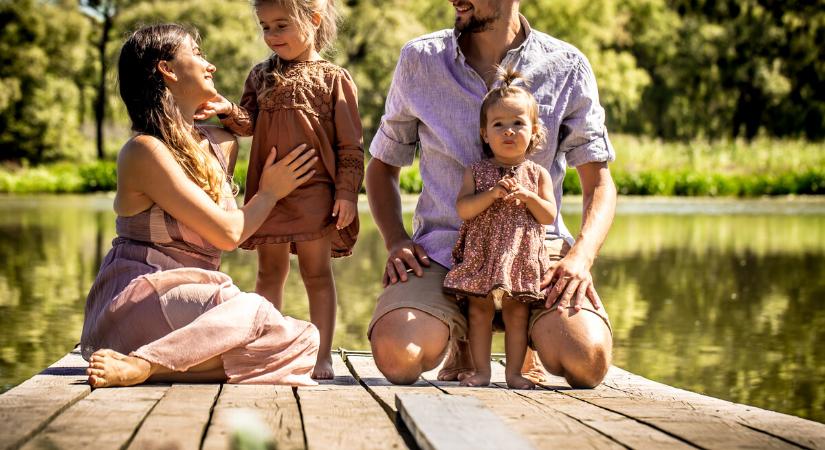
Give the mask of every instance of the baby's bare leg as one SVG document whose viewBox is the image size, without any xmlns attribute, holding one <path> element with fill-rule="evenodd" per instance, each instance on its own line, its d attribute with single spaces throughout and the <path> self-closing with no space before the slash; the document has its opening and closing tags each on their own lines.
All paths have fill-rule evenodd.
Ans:
<svg viewBox="0 0 825 450">
<path fill-rule="evenodd" d="M 506 299 L 502 306 L 502 313 L 505 326 L 505 343 L 506 365 L 505 374 L 508 387 L 515 389 L 532 389 L 536 386 L 532 381 L 522 376 L 521 371 L 527 347 L 527 333 L 529 314 L 529 305 L 515 299 Z"/>
<path fill-rule="evenodd" d="M 272 303 L 280 311 L 282 310 L 284 289 L 290 268 L 289 263 L 289 243 L 283 243 L 279 244 L 265 244 L 258 246 L 257 250 L 258 254 L 258 273 L 255 292 L 264 297 Z"/>
<path fill-rule="evenodd" d="M 474 364 L 474 374 L 460 381 L 462 386 L 485 386 L 489 385 L 491 377 L 490 359 L 492 335 L 492 322 L 495 312 L 495 307 L 492 301 L 486 298 L 476 297 L 470 297 L 469 302 L 468 333 L 470 350 Z"/>
<path fill-rule="evenodd" d="M 320 335 L 320 342 L 316 364 L 312 374 L 314 379 L 330 379 L 334 378 L 331 355 L 331 347 L 335 328 L 337 303 L 335 286 L 330 262 L 331 256 L 331 246 L 330 235 L 316 240 L 296 243 L 301 275 L 308 295 L 311 322 L 318 328 Z"/>
</svg>

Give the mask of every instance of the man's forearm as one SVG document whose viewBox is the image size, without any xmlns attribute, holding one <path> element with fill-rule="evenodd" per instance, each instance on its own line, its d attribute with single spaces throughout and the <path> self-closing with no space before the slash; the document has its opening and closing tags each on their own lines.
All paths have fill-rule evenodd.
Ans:
<svg viewBox="0 0 825 450">
<path fill-rule="evenodd" d="M 581 181 L 583 196 L 583 213 L 581 230 L 570 253 L 583 257 L 588 261 L 588 266 L 592 266 L 595 259 L 610 230 L 615 213 L 617 191 L 606 163 L 591 163 L 578 168 Z"/>
<path fill-rule="evenodd" d="M 409 238 L 403 223 L 399 183 L 400 168 L 389 165 L 373 157 L 368 164 L 366 175 L 366 184 L 368 200 L 373 217 L 388 249 L 398 242 Z"/>
</svg>

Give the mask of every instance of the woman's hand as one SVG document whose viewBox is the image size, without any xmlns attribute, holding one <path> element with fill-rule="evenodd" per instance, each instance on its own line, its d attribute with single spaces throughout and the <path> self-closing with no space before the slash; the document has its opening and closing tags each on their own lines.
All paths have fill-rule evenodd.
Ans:
<svg viewBox="0 0 825 450">
<path fill-rule="evenodd" d="M 336 228 L 339 230 L 348 226 L 354 219 L 357 214 L 357 204 L 349 200 L 340 199 L 335 201 L 333 209 L 332 216 L 337 218 Z"/>
<path fill-rule="evenodd" d="M 306 150 L 306 144 L 301 144 L 279 161 L 273 164 L 277 154 L 277 149 L 273 147 L 263 167 L 258 194 L 271 195 L 277 200 L 284 198 L 299 186 L 309 180 L 315 173 L 313 167 L 317 160 L 314 149 Z"/>
<path fill-rule="evenodd" d="M 196 120 L 206 120 L 218 114 L 229 114 L 232 110 L 232 103 L 219 94 L 208 101 L 203 103 L 197 107 L 193 117 Z"/>
</svg>

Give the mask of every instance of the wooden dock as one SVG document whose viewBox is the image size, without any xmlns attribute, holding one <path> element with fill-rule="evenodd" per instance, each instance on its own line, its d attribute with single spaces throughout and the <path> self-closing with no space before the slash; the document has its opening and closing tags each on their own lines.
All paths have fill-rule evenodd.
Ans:
<svg viewBox="0 0 825 450">
<path fill-rule="evenodd" d="M 252 448 L 305 449 L 428 449 L 617 448 L 666 449 L 800 448 L 825 449 L 825 424 L 692 393 L 654 382 L 613 366 L 602 386 L 591 390 L 573 390 L 561 378 L 554 378 L 534 391 L 506 390 L 502 364 L 493 364 L 493 385 L 489 388 L 461 388 L 457 383 L 436 381 L 436 371 L 427 372 L 412 386 L 392 386 L 378 371 L 369 353 L 340 350 L 334 355 L 336 379 L 311 388 L 261 385 L 200 384 L 149 384 L 130 388 L 89 389 L 84 372 L 87 365 L 77 352 L 70 353 L 44 371 L 0 396 L 0 449 L 205 449 Z M 260 446 L 266 440 L 274 441 L 276 446 Z"/>
</svg>

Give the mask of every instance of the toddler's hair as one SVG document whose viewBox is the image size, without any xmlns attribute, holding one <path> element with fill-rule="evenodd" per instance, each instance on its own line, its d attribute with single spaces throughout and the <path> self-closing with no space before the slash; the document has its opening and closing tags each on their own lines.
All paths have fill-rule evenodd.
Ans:
<svg viewBox="0 0 825 450">
<path fill-rule="evenodd" d="M 529 86 L 529 82 L 517 71 L 512 67 L 505 68 L 498 65 L 496 80 L 500 82 L 498 86 L 490 89 L 483 100 L 480 112 L 480 127 L 485 128 L 487 124 L 487 112 L 489 108 L 496 104 L 504 98 L 522 96 L 527 100 L 530 120 L 537 125 L 537 132 L 532 136 L 525 153 L 529 155 L 533 153 L 545 142 L 546 136 L 546 132 L 544 127 L 539 120 L 538 109 L 538 104 L 534 97 L 528 90 L 523 87 L 514 85 L 519 81 L 525 86 Z M 482 142 L 484 154 L 491 159 L 494 155 L 492 149 L 482 138 Z"/>
<path fill-rule="evenodd" d="M 263 5 L 270 5 L 282 8 L 290 12 L 290 15 L 304 35 L 312 35 L 314 48 L 320 53 L 329 48 L 336 39 L 338 29 L 339 15 L 335 5 L 335 0 L 252 0 L 253 7 L 257 8 Z M 317 30 L 312 34 L 311 16 L 315 13 L 319 14 L 321 21 Z"/>
</svg>

